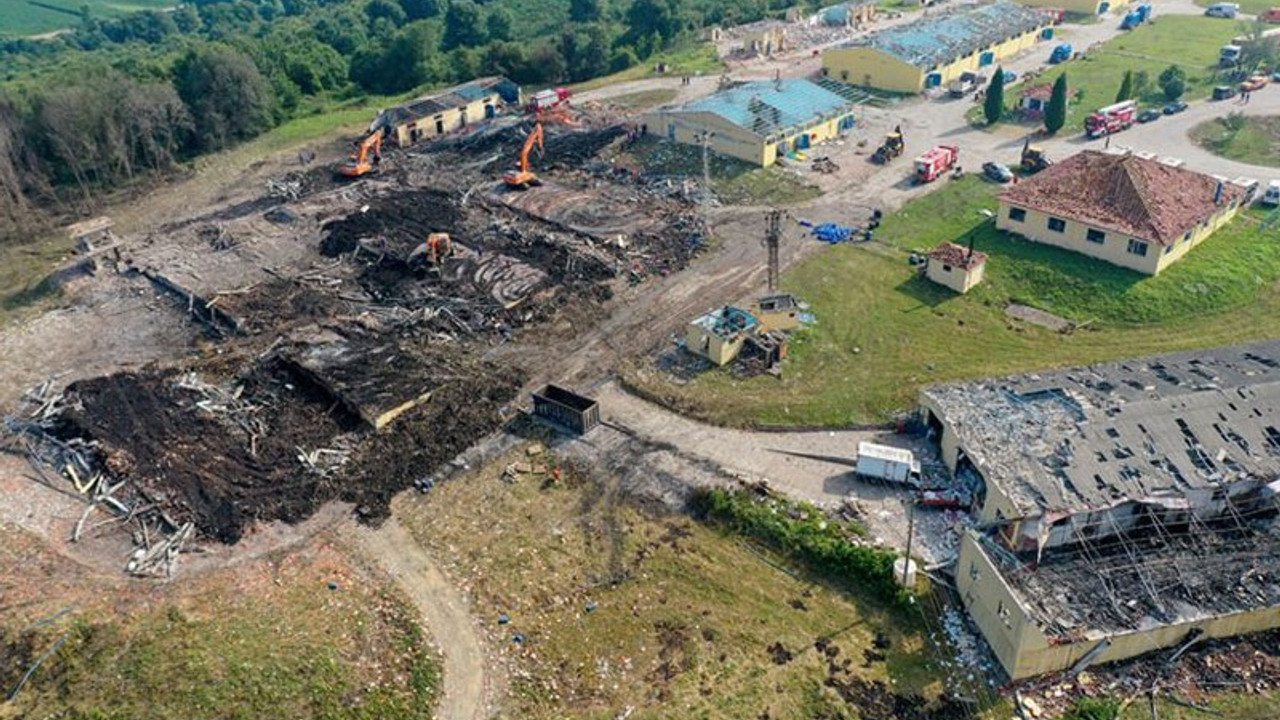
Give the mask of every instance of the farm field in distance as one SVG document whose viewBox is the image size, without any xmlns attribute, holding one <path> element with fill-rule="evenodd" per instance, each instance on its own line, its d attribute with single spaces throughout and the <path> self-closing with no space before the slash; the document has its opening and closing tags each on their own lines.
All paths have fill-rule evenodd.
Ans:
<svg viewBox="0 0 1280 720">
<path fill-rule="evenodd" d="M 0 0 L 0 37 L 21 37 L 42 34 L 76 26 L 80 22 L 81 8 L 87 6 L 94 18 L 116 17 L 134 11 L 171 7 L 175 4 L 169 0 Z"/>
</svg>

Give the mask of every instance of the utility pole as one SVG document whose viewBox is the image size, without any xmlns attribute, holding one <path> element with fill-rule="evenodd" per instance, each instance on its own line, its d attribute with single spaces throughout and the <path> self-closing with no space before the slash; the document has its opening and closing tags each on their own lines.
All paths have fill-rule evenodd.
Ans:
<svg viewBox="0 0 1280 720">
<path fill-rule="evenodd" d="M 914 531 L 914 519 L 916 504 L 913 498 L 909 506 L 908 531 L 902 576 L 902 587 L 907 588 L 908 574 L 911 562 L 911 554 Z"/>
<path fill-rule="evenodd" d="M 777 289 L 780 271 L 779 250 L 781 238 L 781 227 L 782 211 L 774 209 L 766 212 L 766 228 L 765 243 L 767 250 L 767 280 L 769 292 Z"/>
<path fill-rule="evenodd" d="M 711 185 L 709 163 L 709 146 L 711 139 L 716 135 L 712 132 L 703 130 L 697 133 L 697 138 L 701 144 L 702 156 L 703 193 L 701 203 L 703 224 L 710 226 L 709 212 L 712 190 Z"/>
</svg>

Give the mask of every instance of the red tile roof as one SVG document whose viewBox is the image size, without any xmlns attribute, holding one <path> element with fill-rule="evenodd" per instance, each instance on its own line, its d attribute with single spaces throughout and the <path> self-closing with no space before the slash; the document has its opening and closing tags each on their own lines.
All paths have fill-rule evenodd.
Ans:
<svg viewBox="0 0 1280 720">
<path fill-rule="evenodd" d="M 985 263 L 988 258 L 987 254 L 977 251 L 970 252 L 967 247 L 952 243 L 945 243 L 927 254 L 930 259 L 967 270 L 973 269 Z"/>
<path fill-rule="evenodd" d="M 1130 154 L 1117 155 L 1088 150 L 1070 157 L 1002 192 L 999 197 L 1002 201 L 1164 245 L 1172 245 L 1199 223 L 1244 194 L 1243 188 L 1230 183 L 1223 183 L 1220 205 L 1215 203 L 1219 181 L 1208 175 Z"/>
<path fill-rule="evenodd" d="M 1025 87 L 1021 92 L 1021 97 L 1041 100 L 1046 102 L 1051 99 L 1053 84 L 1045 83 Z M 1068 97 L 1074 97 L 1079 94 L 1078 88 L 1068 88 Z"/>
</svg>

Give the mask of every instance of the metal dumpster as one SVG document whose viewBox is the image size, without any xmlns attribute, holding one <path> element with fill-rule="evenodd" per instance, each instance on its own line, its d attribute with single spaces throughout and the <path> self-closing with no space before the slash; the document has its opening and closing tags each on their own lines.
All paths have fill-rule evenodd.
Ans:
<svg viewBox="0 0 1280 720">
<path fill-rule="evenodd" d="M 534 406 L 534 415 L 562 426 L 578 434 L 585 434 L 599 423 L 599 407 L 596 401 L 555 385 L 549 384 L 533 394 Z"/>
</svg>

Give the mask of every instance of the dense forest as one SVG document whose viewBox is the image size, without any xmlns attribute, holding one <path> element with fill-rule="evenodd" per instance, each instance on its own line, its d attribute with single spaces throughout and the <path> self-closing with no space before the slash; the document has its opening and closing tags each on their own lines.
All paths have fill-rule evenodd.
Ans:
<svg viewBox="0 0 1280 720">
<path fill-rule="evenodd" d="M 95 19 L 87 7 L 74 30 L 47 39 L 0 39 L 0 235 L 0 239 L 37 216 L 34 208 L 90 204 L 102 194 L 141 175 L 164 171 L 185 160 L 248 139 L 294 116 L 324 107 L 324 103 L 370 95 L 390 95 L 502 73 L 526 86 L 576 82 L 626 69 L 694 37 L 702 26 L 753 21 L 805 0 L 302 0 L 196 0 L 169 11 L 143 11 L 115 19 Z"/>
</svg>

